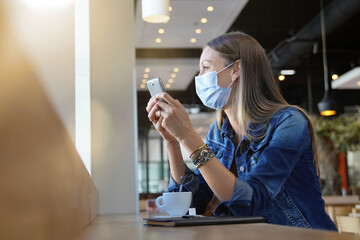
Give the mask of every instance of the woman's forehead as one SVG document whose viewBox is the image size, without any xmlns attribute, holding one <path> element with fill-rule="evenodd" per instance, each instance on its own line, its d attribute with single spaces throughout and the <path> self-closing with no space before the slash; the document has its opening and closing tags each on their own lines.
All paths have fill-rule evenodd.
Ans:
<svg viewBox="0 0 360 240">
<path fill-rule="evenodd" d="M 220 57 L 219 53 L 208 46 L 204 48 L 200 58 L 200 64 L 201 64 L 206 61 L 215 62 L 223 61 L 222 57 Z"/>
</svg>

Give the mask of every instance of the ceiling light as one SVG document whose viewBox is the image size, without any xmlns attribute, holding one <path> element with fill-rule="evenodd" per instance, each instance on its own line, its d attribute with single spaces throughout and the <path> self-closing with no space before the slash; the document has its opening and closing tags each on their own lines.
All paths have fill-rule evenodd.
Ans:
<svg viewBox="0 0 360 240">
<path fill-rule="evenodd" d="M 147 73 L 149 73 L 151 71 L 150 68 L 148 68 L 148 67 L 143 70 Z"/>
<path fill-rule="evenodd" d="M 174 80 L 170 78 L 169 80 L 168 78 L 168 83 L 173 83 L 174 81 Z"/>
<path fill-rule="evenodd" d="M 176 78 L 176 74 L 174 73 L 173 72 L 170 76 L 172 77 L 170 78 Z"/>
<path fill-rule="evenodd" d="M 169 6 L 169 11 L 170 13 L 173 9 L 172 6 Z"/>
<path fill-rule="evenodd" d="M 280 80 L 278 81 L 284 81 L 285 80 L 285 76 L 283 75 L 279 75 L 278 79 Z"/>
<path fill-rule="evenodd" d="M 297 72 L 296 71 L 292 69 L 288 69 L 286 70 L 282 70 L 279 72 L 283 75 L 293 75 Z"/>
<path fill-rule="evenodd" d="M 176 73 L 179 72 L 179 68 L 176 67 L 172 70 Z"/>
<path fill-rule="evenodd" d="M 337 80 L 339 76 L 337 74 L 333 74 L 332 77 L 333 80 Z"/>
<path fill-rule="evenodd" d="M 146 83 L 148 81 L 146 79 L 142 79 L 142 83 Z"/>
<path fill-rule="evenodd" d="M 148 78 L 149 76 L 149 74 L 145 73 L 143 76 L 143 78 Z"/>
<path fill-rule="evenodd" d="M 214 7 L 212 6 L 208 6 L 207 9 L 207 11 L 211 12 L 214 11 Z"/>
<path fill-rule="evenodd" d="M 196 38 L 191 38 L 190 41 L 191 43 L 195 43 L 197 41 Z"/>
<path fill-rule="evenodd" d="M 318 104 L 318 108 L 319 112 L 322 116 L 331 116 L 336 114 L 337 113 L 335 109 L 336 109 L 335 103 L 329 96 L 329 89 L 330 91 L 328 80 L 328 70 L 326 50 L 326 42 L 325 23 L 323 7 L 323 1 L 321 0 L 320 3 L 320 20 L 321 26 L 322 48 L 322 54 L 324 73 L 324 84 L 325 90 L 324 95 L 322 99 Z"/>
<path fill-rule="evenodd" d="M 199 34 L 203 31 L 202 30 L 198 28 L 199 29 L 195 29 L 195 33 L 198 34 Z"/>
<path fill-rule="evenodd" d="M 162 41 L 162 39 L 160 38 L 156 38 L 155 41 L 157 43 L 161 43 Z"/>
<path fill-rule="evenodd" d="M 140 87 L 140 88 L 144 89 L 146 85 L 145 84 L 141 84 Z"/>
<path fill-rule="evenodd" d="M 360 81 L 359 82 L 358 80 L 357 85 L 360 86 Z"/>
<path fill-rule="evenodd" d="M 158 29 L 158 33 L 160 34 L 164 34 L 165 32 L 166 31 L 162 28 L 160 29 Z"/>
<path fill-rule="evenodd" d="M 326 111 L 322 111 L 321 114 L 323 116 L 331 116 L 336 114 L 336 111 L 334 110 L 324 110 Z"/>
<path fill-rule="evenodd" d="M 325 93 L 323 99 L 318 103 L 318 107 L 319 111 L 322 116 L 331 116 L 336 114 L 336 108 L 335 103 L 328 95 L 328 91 L 325 91 Z"/>
<path fill-rule="evenodd" d="M 207 21 L 207 18 L 201 18 L 200 22 L 201 20 L 201 23 L 207 23 L 208 19 Z"/>
<path fill-rule="evenodd" d="M 171 87 L 171 84 L 168 83 L 164 86 L 168 89 Z"/>
<path fill-rule="evenodd" d="M 169 20 L 170 19 L 169 14 L 169 0 L 143 0 L 142 3 L 142 17 L 144 21 L 151 23 L 161 23 Z"/>
</svg>

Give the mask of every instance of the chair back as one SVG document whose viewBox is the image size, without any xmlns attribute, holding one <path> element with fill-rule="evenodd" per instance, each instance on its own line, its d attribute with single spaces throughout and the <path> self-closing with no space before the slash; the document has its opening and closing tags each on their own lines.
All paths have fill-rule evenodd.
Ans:
<svg viewBox="0 0 360 240">
<path fill-rule="evenodd" d="M 360 217 L 346 216 L 338 216 L 336 217 L 337 223 L 337 225 L 339 233 L 352 233 L 358 235 L 360 235 Z"/>
</svg>

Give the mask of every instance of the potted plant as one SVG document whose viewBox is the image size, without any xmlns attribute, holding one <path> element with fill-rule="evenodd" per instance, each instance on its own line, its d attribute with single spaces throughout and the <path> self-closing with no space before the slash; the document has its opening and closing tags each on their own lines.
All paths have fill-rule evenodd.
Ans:
<svg viewBox="0 0 360 240">
<path fill-rule="evenodd" d="M 329 119 L 320 117 L 314 117 L 312 118 L 316 133 L 318 146 L 319 166 L 321 174 L 320 177 L 322 184 L 322 190 L 325 195 L 341 195 L 341 176 L 338 172 L 338 155 L 342 152 L 348 154 L 349 179 L 352 186 L 360 186 L 360 159 L 357 153 L 360 149 L 360 120 L 359 113 L 355 115 L 343 115 L 336 118 Z"/>
</svg>

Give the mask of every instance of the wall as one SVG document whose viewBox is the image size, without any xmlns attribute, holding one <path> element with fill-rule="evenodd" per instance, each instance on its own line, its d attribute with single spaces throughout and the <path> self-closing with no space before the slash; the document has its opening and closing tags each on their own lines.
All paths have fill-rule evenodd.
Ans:
<svg viewBox="0 0 360 240">
<path fill-rule="evenodd" d="M 97 211 L 97 195 L 95 187 L 75 148 L 69 135 L 47 97 L 39 81 L 39 66 L 32 61 L 32 57 L 23 47 L 18 38 L 14 36 L 10 26 L 4 16 L 5 9 L 2 0 L 0 0 L 0 194 L 0 239 L 25 240 L 71 239 L 83 229 L 95 218 Z"/>
<path fill-rule="evenodd" d="M 134 0 L 124 0 L 118 1 L 104 0 L 100 1 L 89 0 L 90 14 L 90 52 L 91 104 L 91 171 L 94 182 L 99 193 L 99 212 L 103 214 L 124 213 L 136 213 L 138 199 L 136 183 L 137 179 L 136 162 L 137 157 L 135 151 L 137 130 L 136 115 L 136 95 L 134 78 L 135 60 L 134 33 Z M 75 143 L 75 47 L 74 0 L 45 0 L 0 0 L 4 9 L 3 14 L 16 41 L 31 65 L 31 69 L 37 80 L 40 83 L 71 138 Z"/>
<path fill-rule="evenodd" d="M 136 212 L 138 200 L 136 182 L 137 177 L 135 147 L 137 145 L 135 135 L 137 135 L 135 109 L 136 108 L 134 71 L 135 67 L 134 24 L 134 0 L 115 1 L 111 0 L 90 0 L 90 53 L 91 97 L 92 105 L 91 109 L 92 157 L 92 176 L 99 193 L 99 214 L 132 213 Z"/>
<path fill-rule="evenodd" d="M 34 1 L 20 0 L 3 0 L 3 5 L 5 8 L 4 15 L 9 25 L 9 29 L 14 35 L 24 53 L 32 64 L 32 68 L 38 79 L 42 85 L 47 95 L 70 135 L 73 142 L 75 142 L 75 42 L 74 9 L 74 0 L 66 0 L 56 1 L 52 0 L 46 1 L 32 0 Z"/>
</svg>

